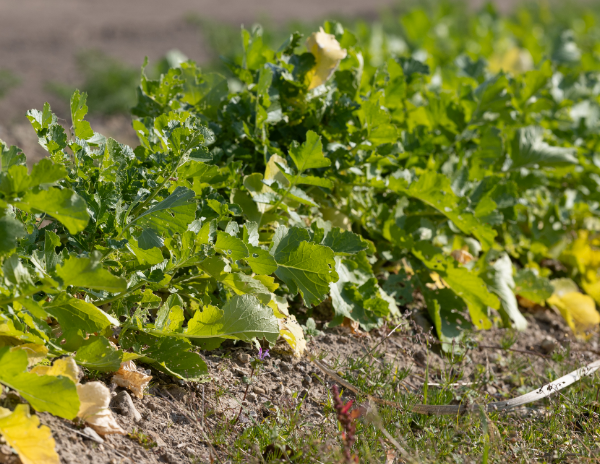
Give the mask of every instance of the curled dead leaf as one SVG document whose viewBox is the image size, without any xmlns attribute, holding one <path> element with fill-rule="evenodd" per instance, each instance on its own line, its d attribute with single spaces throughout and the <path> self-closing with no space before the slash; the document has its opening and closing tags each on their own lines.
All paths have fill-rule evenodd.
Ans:
<svg viewBox="0 0 600 464">
<path fill-rule="evenodd" d="M 298 323 L 293 315 L 283 319 L 279 319 L 280 335 L 288 344 L 292 350 L 293 357 L 300 358 L 306 349 L 306 342 L 302 328 Z"/>
<path fill-rule="evenodd" d="M 121 387 L 126 388 L 133 392 L 134 395 L 139 398 L 143 398 L 143 393 L 152 378 L 153 377 L 138 371 L 134 362 L 130 360 L 122 363 L 120 369 L 112 376 L 112 382 Z"/>
<path fill-rule="evenodd" d="M 105 385 L 100 382 L 95 381 L 77 385 L 77 389 L 80 401 L 80 407 L 78 417 L 82 419 L 100 435 L 115 434 L 125 434 L 125 432 L 116 421 L 109 407 L 111 398 L 110 391 Z"/>
<path fill-rule="evenodd" d="M 339 43 L 332 34 L 327 34 L 322 28 L 317 32 L 312 34 L 307 40 L 306 45 L 308 50 L 315 58 L 315 65 L 307 74 L 310 78 L 309 90 L 313 89 L 325 83 L 331 76 L 339 64 L 339 62 L 347 56 L 346 50 L 341 48 Z"/>
<path fill-rule="evenodd" d="M 357 334 L 361 332 L 360 328 L 360 324 L 358 322 L 346 317 L 344 317 L 344 319 L 342 323 L 342 327 L 344 327 L 349 328 L 352 334 Z"/>
<path fill-rule="evenodd" d="M 473 260 L 475 258 L 467 250 L 463 249 L 456 249 L 451 252 L 451 256 L 458 262 L 461 264 L 465 264 Z"/>
</svg>

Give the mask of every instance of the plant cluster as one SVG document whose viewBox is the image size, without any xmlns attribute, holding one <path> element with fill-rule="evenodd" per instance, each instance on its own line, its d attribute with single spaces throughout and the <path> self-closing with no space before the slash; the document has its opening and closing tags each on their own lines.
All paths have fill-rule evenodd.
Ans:
<svg viewBox="0 0 600 464">
<path fill-rule="evenodd" d="M 598 326 L 600 201 L 598 42 L 592 14 L 572 24 L 571 29 L 525 10 L 513 19 L 502 18 L 489 8 L 467 18 L 415 9 L 403 16 L 396 34 L 377 26 L 354 33 L 331 21 L 305 41 L 297 32 L 276 50 L 264 43 L 261 29 L 242 30 L 243 53 L 227 61 L 230 76 L 204 72 L 190 60 L 176 65 L 154 80 L 142 73 L 133 125 L 141 143 L 135 149 L 95 132 L 86 120 L 86 95 L 76 91 L 71 99 L 71 129 L 65 131 L 48 105 L 27 115 L 48 156 L 28 170 L 24 153 L 0 142 L 0 364 L 0 382 L 20 393 L 35 409 L 73 419 L 81 406 L 76 379 L 62 374 L 39 375 L 27 369 L 46 358 L 70 356 L 81 366 L 101 372 L 115 372 L 124 362 L 136 360 L 179 379 L 200 380 L 208 370 L 198 351 L 214 349 L 227 340 L 274 344 L 280 335 L 298 355 L 304 350 L 303 332 L 288 307 L 330 315 L 329 327 L 350 321 L 370 331 L 422 301 L 438 336 L 448 349 L 470 328 L 487 329 L 495 323 L 524 330 L 527 323 L 519 308 L 553 304 L 580 336 Z"/>
</svg>

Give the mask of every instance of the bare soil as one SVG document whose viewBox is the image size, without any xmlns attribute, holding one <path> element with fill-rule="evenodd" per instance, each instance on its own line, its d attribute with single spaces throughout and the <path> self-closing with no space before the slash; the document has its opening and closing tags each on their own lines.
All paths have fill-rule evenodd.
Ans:
<svg viewBox="0 0 600 464">
<path fill-rule="evenodd" d="M 39 415 L 43 423 L 51 427 L 62 462 L 66 464 L 187 463 L 212 462 L 211 453 L 217 453 L 219 458 L 216 462 L 230 462 L 228 448 L 247 427 L 261 423 L 276 407 L 289 409 L 300 405 L 302 415 L 312 426 L 334 431 L 335 417 L 325 406 L 332 381 L 306 358 L 295 359 L 283 351 L 272 350 L 272 356 L 252 378 L 247 354 L 255 357 L 256 351 L 246 344 L 203 353 L 211 374 L 206 383 L 185 383 L 155 372 L 151 387 L 143 399 L 132 398 L 142 418 L 136 423 L 128 412 L 113 406 L 113 411 L 120 425 L 128 432 L 128 436 L 110 435 L 102 444 L 83 436 L 83 426 L 44 413 Z M 472 338 L 481 346 L 470 351 L 454 369 L 463 373 L 462 383 L 474 380 L 476 367 L 486 366 L 494 380 L 478 387 L 478 401 L 492 401 L 520 395 L 519 381 L 502 360 L 510 356 L 517 356 L 530 366 L 520 374 L 540 378 L 540 386 L 544 383 L 542 374 L 546 368 L 558 369 L 559 364 L 547 356 L 549 343 L 558 351 L 569 346 L 570 356 L 562 362 L 572 365 L 587 364 L 597 357 L 598 337 L 584 345 L 573 341 L 568 328 L 558 314 L 546 309 L 527 315 L 529 326 L 527 331 L 519 334 L 510 351 L 495 348 L 511 333 L 501 329 L 475 333 Z M 386 338 L 392 328 L 386 327 L 368 334 L 352 334 L 344 328 L 326 331 L 311 339 L 308 346 L 311 353 L 324 355 L 324 360 L 335 365 L 338 373 L 345 373 L 349 360 L 369 356 L 373 348 L 384 355 L 371 358 L 373 363 L 388 364 L 411 371 L 400 387 L 415 393 L 422 392 L 428 362 L 429 384 L 439 382 L 448 371 L 447 358 L 440 356 L 438 347 L 428 350 L 425 341 L 427 337 L 420 327 L 412 323 Z M 0 446 L 0 463 L 19 463 L 17 456 L 7 454 L 10 450 Z M 516 412 L 535 421 L 538 407 L 533 404 Z M 254 461 L 263 450 L 247 449 L 248 463 Z M 216 437 L 217 431 L 230 422 L 227 436 Z M 116 396 L 122 389 L 110 384 L 110 378 L 103 379 Z M 5 394 L 0 402 L 5 405 L 16 398 Z M 249 381 L 248 395 L 243 398 Z M 242 413 L 236 423 L 241 405 Z"/>
</svg>

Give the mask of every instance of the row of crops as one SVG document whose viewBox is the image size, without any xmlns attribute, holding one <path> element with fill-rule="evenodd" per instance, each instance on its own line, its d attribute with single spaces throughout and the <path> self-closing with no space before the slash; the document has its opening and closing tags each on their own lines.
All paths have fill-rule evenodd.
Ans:
<svg viewBox="0 0 600 464">
<path fill-rule="evenodd" d="M 86 95 L 76 91 L 71 100 L 71 128 L 64 129 L 48 104 L 26 114 L 48 156 L 28 170 L 24 153 L 1 142 L 0 194 L 0 383 L 20 393 L 34 409 L 71 419 L 81 415 L 84 402 L 72 362 L 93 371 L 113 372 L 132 360 L 181 379 L 200 380 L 208 370 L 198 350 L 213 350 L 229 339 L 273 345 L 281 336 L 297 356 L 305 350 L 303 331 L 295 316 L 326 315 L 329 328 L 348 322 L 367 331 L 398 320 L 409 310 L 424 310 L 446 348 L 459 341 L 466 331 L 501 326 L 526 329 L 525 308 L 548 305 L 557 308 L 578 336 L 585 337 L 600 321 L 599 249 L 600 159 L 598 152 L 600 116 L 599 47 L 597 17 L 590 13 L 554 21 L 546 10 L 524 10 L 508 19 L 488 8 L 477 14 L 460 15 L 441 9 L 435 16 L 417 8 L 401 16 L 394 27 L 360 26 L 355 33 L 333 21 L 308 37 L 295 33 L 275 48 L 266 43 L 260 26 L 240 33 L 244 52 L 226 61 L 228 75 L 203 71 L 195 62 L 184 62 L 154 80 L 142 73 L 133 123 L 140 144 L 133 148 L 95 132 L 86 119 Z M 20 410 L 0 412 L 0 431 L 6 435 L 6 423 L 35 421 Z"/>
</svg>

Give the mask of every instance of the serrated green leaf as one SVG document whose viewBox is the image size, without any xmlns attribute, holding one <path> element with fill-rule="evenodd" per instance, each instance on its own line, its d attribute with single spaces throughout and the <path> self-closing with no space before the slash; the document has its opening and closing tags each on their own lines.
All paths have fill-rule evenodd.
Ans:
<svg viewBox="0 0 600 464">
<path fill-rule="evenodd" d="M 0 172 L 6 172 L 11 166 L 20 165 L 24 165 L 26 162 L 26 157 L 18 147 L 14 146 L 8 147 L 5 142 L 0 139 Z"/>
<path fill-rule="evenodd" d="M 279 324 L 273 313 L 272 309 L 261 304 L 255 295 L 235 295 L 220 309 L 209 305 L 204 307 L 203 311 L 197 311 L 193 318 L 189 321 L 185 336 L 192 338 L 224 338 L 250 341 L 255 338 L 260 339 L 264 338 L 271 343 L 275 342 L 279 335 Z"/>
<path fill-rule="evenodd" d="M 52 188 L 47 190 L 42 190 L 37 192 L 29 191 L 21 200 L 14 203 L 15 206 L 25 211 L 35 213 L 45 213 L 49 216 L 53 217 L 59 221 L 68 229 L 71 234 L 75 234 L 85 229 L 89 221 L 89 215 L 88 215 L 85 201 L 78 195 L 71 190 L 66 189 L 62 190 Z"/>
<path fill-rule="evenodd" d="M 154 205 L 138 217 L 132 224 L 153 229 L 159 233 L 171 235 L 178 233 L 182 233 L 186 231 L 195 218 L 196 204 L 193 200 L 195 195 L 194 191 L 184 187 L 177 187 L 172 194 L 160 202 Z"/>
<path fill-rule="evenodd" d="M 94 134 L 89 122 L 85 121 L 84 119 L 88 111 L 88 108 L 86 104 L 87 94 L 85 93 L 80 93 L 77 89 L 72 96 L 70 102 L 72 122 L 75 130 L 76 137 L 86 140 L 91 138 Z"/>
<path fill-rule="evenodd" d="M 289 153 L 299 172 L 302 172 L 308 169 L 315 168 L 320 168 L 330 166 L 331 162 L 329 159 L 324 156 L 321 140 L 318 134 L 312 131 L 308 131 L 306 134 L 306 141 L 301 145 L 291 144 Z"/>
<path fill-rule="evenodd" d="M 320 303 L 328 292 L 330 282 L 335 282 L 338 278 L 335 268 L 334 253 L 330 248 L 302 240 L 302 236 L 308 238 L 308 231 L 297 228 L 293 228 L 289 230 L 278 228 L 279 237 L 273 239 L 274 244 L 270 252 L 279 266 L 274 274 L 285 282 L 293 293 L 300 292 L 306 304 L 310 305 Z"/>
</svg>

